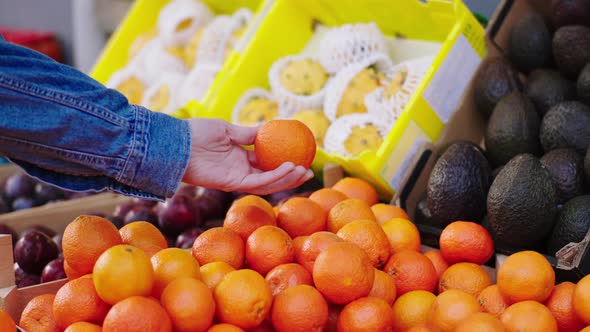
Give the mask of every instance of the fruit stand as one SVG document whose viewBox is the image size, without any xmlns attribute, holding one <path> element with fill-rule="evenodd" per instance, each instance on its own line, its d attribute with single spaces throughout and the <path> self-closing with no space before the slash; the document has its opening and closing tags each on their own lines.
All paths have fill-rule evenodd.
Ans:
<svg viewBox="0 0 590 332">
<path fill-rule="evenodd" d="M 277 331 L 429 331 L 590 331 L 590 44 L 590 2 L 586 0 L 502 0 L 485 29 L 460 0 L 398 1 L 371 0 L 368 7 L 353 1 L 309 0 L 240 1 L 230 4 L 213 0 L 138 1 L 100 56 L 92 76 L 140 103 L 179 118 L 217 118 L 238 124 L 261 126 L 252 148 L 259 169 L 274 170 L 287 160 L 315 171 L 316 176 L 299 187 L 261 197 L 242 192 L 226 192 L 184 184 L 164 203 L 106 193 L 0 215 L 0 252 L 0 330 L 19 328 L 24 331 Z M 154 84 L 147 67 L 157 65 L 164 74 Z M 14 174 L 15 166 L 0 167 L 0 182 Z M 179 101 L 172 95 L 188 86 L 194 94 Z M 198 75 L 207 76 L 205 85 L 194 84 Z M 215 31 L 218 37 L 223 43 L 211 43 Z M 40 275 L 41 283 L 27 283 Z"/>
</svg>

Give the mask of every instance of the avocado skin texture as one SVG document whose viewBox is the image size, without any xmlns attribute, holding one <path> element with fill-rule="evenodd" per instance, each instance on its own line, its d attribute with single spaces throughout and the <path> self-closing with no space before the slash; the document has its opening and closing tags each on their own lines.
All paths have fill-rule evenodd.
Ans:
<svg viewBox="0 0 590 332">
<path fill-rule="evenodd" d="M 488 162 L 479 149 L 468 143 L 458 142 L 448 147 L 445 152 L 437 161 L 430 175 L 427 187 L 427 203 L 433 223 L 438 226 L 443 227 L 454 221 L 461 220 L 480 222 L 485 213 L 486 198 L 490 183 L 491 170 Z"/>
<path fill-rule="evenodd" d="M 494 166 L 498 166 L 503 165 L 515 156 L 519 154 L 528 153 L 535 155 L 540 155 L 542 151 L 539 139 L 540 121 L 539 117 L 531 100 L 522 93 L 518 92 L 513 92 L 500 100 L 488 122 L 485 134 L 485 141 L 487 153 L 490 160 Z"/>
<path fill-rule="evenodd" d="M 583 196 L 578 196 L 565 203 L 558 215 L 554 229 L 548 242 L 547 249 L 549 254 L 553 255 L 570 242 L 581 242 L 590 228 L 590 195 L 585 195 Z"/>
<path fill-rule="evenodd" d="M 577 79 L 578 75 L 582 69 L 590 60 L 590 27 L 578 25 L 560 27 L 555 33 L 552 40 L 553 54 L 558 68 L 565 76 L 573 80 Z"/>
<path fill-rule="evenodd" d="M 521 154 L 510 160 L 504 167 L 490 187 L 487 199 L 487 208 L 490 225 L 498 241 L 509 246 L 517 248 L 531 248 L 544 239 L 551 232 L 557 212 L 557 195 L 555 186 L 549 173 L 542 165 L 538 158 L 529 154 Z"/>
<path fill-rule="evenodd" d="M 551 108 L 543 118 L 541 124 L 540 139 L 545 152 L 560 148 L 574 148 L 580 153 L 584 153 L 590 142 L 590 107 L 586 106 L 580 102 L 576 101 L 565 101 Z"/>
<path fill-rule="evenodd" d="M 590 62 L 585 65 L 585 66 L 582 70 L 578 78 L 577 83 L 577 91 L 578 99 L 583 102 L 590 107 Z"/>
<path fill-rule="evenodd" d="M 552 62 L 552 37 L 547 26 L 544 21 L 543 17 L 536 13 L 531 13 L 519 19 L 512 28 L 509 38 L 509 57 L 513 64 L 522 72 L 527 73 L 536 68 L 547 66 Z"/>
<path fill-rule="evenodd" d="M 541 117 L 552 107 L 561 102 L 569 100 L 574 100 L 576 97 L 574 83 L 566 78 L 559 72 L 553 69 L 536 69 L 528 76 L 525 88 L 525 93 L 533 102 L 537 111 Z"/>
<path fill-rule="evenodd" d="M 590 0 L 552 0 L 551 5 L 551 18 L 552 24 L 556 29 L 566 25 L 585 25 L 590 26 Z"/>
<path fill-rule="evenodd" d="M 558 198 L 558 203 L 562 204 L 583 193 L 584 185 L 584 179 L 583 156 L 573 149 L 569 148 L 553 150 L 547 153 L 541 158 L 541 162 L 551 175 L 557 188 Z"/>
<path fill-rule="evenodd" d="M 485 59 L 476 74 L 474 80 L 474 97 L 477 110 L 487 118 L 491 115 L 495 106 L 502 97 L 514 91 L 522 91 L 522 85 L 518 72 L 512 64 L 504 56 L 496 56 Z"/>
<path fill-rule="evenodd" d="M 587 183 L 590 184 L 590 145 L 589 145 L 585 155 L 584 163 L 584 167 Z"/>
</svg>

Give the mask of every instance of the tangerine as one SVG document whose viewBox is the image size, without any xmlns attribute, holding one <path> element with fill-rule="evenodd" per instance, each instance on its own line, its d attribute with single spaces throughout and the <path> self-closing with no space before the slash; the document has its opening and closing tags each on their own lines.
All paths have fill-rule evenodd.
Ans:
<svg viewBox="0 0 590 332">
<path fill-rule="evenodd" d="M 4 310 L 0 309 L 0 331 L 12 332 L 16 332 L 16 324 L 9 314 L 4 311 Z M 327 315 L 327 307 L 326 309 L 326 317 Z"/>
<path fill-rule="evenodd" d="M 449 289 L 457 289 L 462 290 L 476 297 L 487 287 L 493 284 L 492 280 L 488 273 L 479 265 L 472 263 L 459 263 L 452 265 L 444 272 L 439 281 L 438 292 L 441 293 Z"/>
<path fill-rule="evenodd" d="M 335 234 L 339 237 L 347 241 L 355 244 L 365 251 L 365 252 L 369 257 L 374 267 L 381 269 L 390 257 L 390 245 L 387 237 L 380 225 L 373 220 L 356 220 L 345 225 Z"/>
<path fill-rule="evenodd" d="M 424 255 L 429 258 L 435 268 L 437 275 L 439 279 L 449 266 L 449 265 L 444 259 L 441 254 L 439 250 L 429 250 L 425 252 L 424 251 Z"/>
<path fill-rule="evenodd" d="M 157 301 L 152 298 L 137 296 L 131 296 L 115 304 L 109 311 L 104 321 L 102 328 L 103 332 L 116 332 L 120 331 L 131 332 L 172 332 L 172 326 L 170 318 L 165 309 Z"/>
<path fill-rule="evenodd" d="M 478 300 L 484 312 L 490 313 L 499 318 L 501 315 L 509 305 L 508 303 L 501 293 L 498 286 L 494 284 L 487 287 L 481 291 L 478 297 Z"/>
<path fill-rule="evenodd" d="M 484 227 L 476 223 L 464 221 L 455 221 L 446 226 L 441 233 L 439 241 L 440 249 L 442 255 L 446 262 L 453 264 L 460 262 L 469 262 L 481 265 L 488 261 L 494 253 L 494 246 L 492 237 Z"/>
<path fill-rule="evenodd" d="M 343 193 L 350 198 L 360 199 L 366 202 L 370 206 L 378 203 L 378 197 L 377 192 L 373 186 L 366 181 L 358 178 L 352 177 L 344 177 L 335 183 L 332 187 L 332 189 L 339 191 Z"/>
<path fill-rule="evenodd" d="M 577 316 L 586 324 L 590 324 L 590 276 L 586 276 L 577 283 L 574 291 L 573 298 L 573 304 L 574 310 Z"/>
<path fill-rule="evenodd" d="M 308 198 L 313 201 L 319 205 L 323 208 L 327 215 L 334 206 L 338 203 L 348 198 L 346 195 L 339 191 L 335 190 L 331 188 L 322 188 L 312 193 Z"/>
<path fill-rule="evenodd" d="M 29 301 L 22 312 L 19 324 L 25 331 L 36 332 L 57 332 L 61 331 L 55 320 L 53 312 L 53 303 L 55 298 L 55 294 L 43 294 L 35 297 Z"/>
<path fill-rule="evenodd" d="M 100 332 L 102 331 L 102 327 L 98 325 L 86 322 L 77 322 L 67 327 L 64 332 Z"/>
<path fill-rule="evenodd" d="M 555 283 L 555 273 L 552 267 L 546 258 L 542 255 L 533 251 L 522 251 L 511 255 L 499 266 L 497 273 L 497 284 L 501 293 L 508 302 L 512 303 L 529 300 L 537 301 L 542 303 L 548 298 L 552 291 Z"/>
<path fill-rule="evenodd" d="M 392 276 L 380 270 L 375 269 L 374 282 L 371 290 L 368 296 L 381 298 L 386 301 L 389 305 L 393 305 L 395 301 L 397 293 L 395 281 Z"/>
<path fill-rule="evenodd" d="M 168 247 L 168 243 L 166 239 L 159 229 L 149 222 L 141 221 L 136 221 L 128 224 L 119 229 L 123 244 L 131 245 L 143 250 L 150 256 L 163 249 Z"/>
<path fill-rule="evenodd" d="M 271 290 L 273 297 L 288 288 L 298 285 L 308 285 L 313 286 L 313 279 L 311 273 L 302 266 L 295 263 L 289 263 L 287 264 L 282 264 L 277 266 L 267 273 L 265 279 Z"/>
<path fill-rule="evenodd" d="M 382 299 L 374 297 L 364 297 L 353 301 L 345 306 L 339 316 L 337 323 L 338 331 L 393 331 L 394 318 L 392 309 L 390 305 Z"/>
<path fill-rule="evenodd" d="M 433 293 L 421 290 L 411 291 L 399 297 L 393 305 L 394 331 L 405 331 L 414 326 L 427 322 L 428 315 L 431 307 L 437 297 Z"/>
<path fill-rule="evenodd" d="M 429 323 L 443 332 L 449 332 L 454 330 L 459 325 L 461 321 L 478 312 L 480 312 L 481 308 L 476 298 L 472 295 L 457 289 L 451 289 L 439 294 L 431 306 L 429 314 Z"/>
<path fill-rule="evenodd" d="M 202 281 L 212 290 L 216 287 L 219 282 L 224 278 L 226 274 L 232 271 L 237 270 L 225 262 L 220 261 L 218 262 L 214 262 L 208 263 L 200 267 L 200 272 Z"/>
<path fill-rule="evenodd" d="M 102 300 L 96 290 L 92 279 L 88 278 L 80 278 L 68 282 L 61 287 L 56 294 L 53 303 L 53 315 L 58 327 L 64 329 L 74 323 L 82 321 L 93 323 L 101 324 L 110 308 L 110 306 Z"/>
<path fill-rule="evenodd" d="M 399 218 L 409 220 L 409 217 L 405 211 L 401 208 L 393 205 L 381 203 L 378 203 L 371 206 L 371 210 L 372 210 L 379 224 L 383 224 L 388 221 L 395 218 Z"/>
<path fill-rule="evenodd" d="M 344 200 L 336 204 L 329 212 L 327 220 L 327 230 L 331 232 L 335 233 L 346 224 L 356 220 L 367 219 L 377 221 L 369 205 L 363 200 L 353 198 Z"/>
<path fill-rule="evenodd" d="M 251 205 L 245 205 L 243 206 L 234 206 L 227 212 L 223 226 L 228 229 L 233 231 L 241 237 L 243 241 L 246 241 L 249 236 L 257 229 L 263 226 L 269 225 L 272 226 L 276 226 L 276 221 L 274 217 L 272 217 L 265 211 L 259 207 Z"/>
<path fill-rule="evenodd" d="M 265 171 L 273 170 L 277 168 L 285 162 L 292 162 L 293 164 L 309 168 L 315 157 L 316 151 L 316 143 L 312 132 L 306 125 L 297 120 L 271 120 L 261 126 L 256 136 L 254 144 L 254 149 L 257 165 L 261 169 Z"/>
<path fill-rule="evenodd" d="M 295 260 L 307 270 L 311 273 L 313 272 L 313 269 L 317 256 L 323 251 L 331 244 L 337 242 L 342 242 L 343 240 L 335 234 L 327 231 L 323 231 L 312 234 L 305 239 L 304 238 L 301 249 L 296 251 Z"/>
<path fill-rule="evenodd" d="M 477 313 L 473 314 L 459 323 L 454 331 L 455 332 L 471 332 L 475 331 L 480 332 L 504 332 L 505 329 L 501 321 L 495 316 L 491 314 L 482 312 Z"/>
<path fill-rule="evenodd" d="M 215 302 L 211 290 L 201 281 L 191 277 L 181 277 L 172 281 L 166 286 L 161 295 L 161 304 L 167 312 L 170 317 L 174 331 L 181 332 L 204 332 L 212 325 L 215 313 Z"/>
<path fill-rule="evenodd" d="M 406 250 L 412 250 L 418 252 L 420 251 L 421 243 L 421 239 L 419 231 L 415 224 L 406 219 L 394 218 L 381 225 L 388 239 L 392 254 L 394 254 Z"/>
<path fill-rule="evenodd" d="M 545 305 L 551 312 L 556 321 L 559 331 L 566 332 L 576 332 L 581 330 L 585 325 L 577 316 L 573 307 L 574 303 L 573 297 L 576 286 L 573 282 L 564 282 L 555 286 L 551 294 L 545 303 Z"/>
<path fill-rule="evenodd" d="M 152 295 L 157 298 L 160 298 L 161 293 L 167 285 L 176 279 L 183 277 L 189 277 L 197 279 L 201 278 L 199 263 L 196 260 L 189 252 L 179 248 L 167 248 L 160 251 L 151 257 L 151 262 L 154 273 L 154 283 L 152 291 Z"/>
<path fill-rule="evenodd" d="M 214 227 L 200 234 L 195 240 L 192 247 L 192 254 L 201 266 L 214 262 L 224 262 L 236 269 L 240 269 L 244 265 L 245 247 L 244 240 L 236 233 L 228 228 L 220 227 Z"/>
<path fill-rule="evenodd" d="M 311 286 L 307 285 L 295 285 L 279 293 L 275 298 L 273 302 L 271 316 L 272 325 L 277 332 L 304 332 L 311 331 L 322 332 L 328 318 L 328 304 L 319 291 Z"/>
<path fill-rule="evenodd" d="M 513 304 L 507 308 L 501 316 L 501 320 L 507 332 L 527 331 L 544 332 L 557 332 L 558 330 L 556 321 L 548 308 L 536 301 L 528 300 Z"/>
<path fill-rule="evenodd" d="M 383 270 L 387 273 L 393 276 L 396 284 L 398 295 L 402 295 L 410 291 L 421 290 L 432 292 L 436 289 L 438 278 L 434 267 L 429 259 L 421 253 L 408 250 L 393 254 L 386 264 Z"/>
<path fill-rule="evenodd" d="M 326 222 L 327 214 L 321 206 L 308 198 L 302 197 L 289 198 L 281 207 L 277 219 L 277 225 L 288 233 L 291 237 L 306 236 L 326 229 Z"/>
<path fill-rule="evenodd" d="M 262 209 L 269 214 L 272 218 L 276 218 L 277 214 L 275 213 L 274 209 L 270 203 L 262 197 L 256 195 L 252 195 L 248 194 L 250 195 L 245 195 L 234 201 L 229 209 L 241 206 L 256 206 Z"/>
<path fill-rule="evenodd" d="M 294 260 L 295 250 L 293 246 L 293 242 L 289 235 L 283 230 L 275 226 L 262 226 L 253 232 L 248 238 L 246 242 L 246 259 L 248 266 L 259 273 L 264 276 L 271 270 L 278 265 L 290 263 Z"/>
<path fill-rule="evenodd" d="M 244 330 L 234 325 L 222 323 L 223 324 L 217 324 L 211 327 L 206 331 L 208 332 L 245 332 Z"/>
</svg>

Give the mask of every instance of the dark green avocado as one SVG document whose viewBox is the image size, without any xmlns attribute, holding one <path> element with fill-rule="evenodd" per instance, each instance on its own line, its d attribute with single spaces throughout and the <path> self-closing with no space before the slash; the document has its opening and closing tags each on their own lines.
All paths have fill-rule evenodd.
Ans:
<svg viewBox="0 0 590 332">
<path fill-rule="evenodd" d="M 590 228 L 590 195 L 585 195 L 583 196 L 578 196 L 565 203 L 558 215 L 554 229 L 548 242 L 548 253 L 553 255 L 570 242 L 576 243 L 582 241 Z"/>
<path fill-rule="evenodd" d="M 534 103 L 537 111 L 541 117 L 552 107 L 561 102 L 569 100 L 574 100 L 576 97 L 574 82 L 567 79 L 558 71 L 553 69 L 535 69 L 528 77 L 525 86 L 525 93 Z"/>
<path fill-rule="evenodd" d="M 529 154 L 521 154 L 510 160 L 503 168 L 497 176 L 490 188 L 487 199 L 487 209 L 490 226 L 498 241 L 509 246 L 517 248 L 530 248 L 535 246 L 551 232 L 557 212 L 557 192 L 550 174 L 543 166 L 538 158 Z"/>
<path fill-rule="evenodd" d="M 469 143 L 459 142 L 449 146 L 444 153 L 437 161 L 430 175 L 427 187 L 427 205 L 431 215 L 431 219 L 435 225 L 443 227 L 454 221 L 460 220 L 480 222 L 485 213 L 486 198 L 490 183 L 490 167 L 488 161 L 477 147 Z"/>
<path fill-rule="evenodd" d="M 541 162 L 551 175 L 557 188 L 558 196 L 558 203 L 562 204 L 583 193 L 584 185 L 584 173 L 583 156 L 575 150 L 571 148 L 553 150 L 547 153 L 541 158 Z"/>
<path fill-rule="evenodd" d="M 550 12 L 552 24 L 556 29 L 566 25 L 585 25 L 590 26 L 590 0 L 552 0 L 551 3 L 551 12 Z"/>
<path fill-rule="evenodd" d="M 584 162 L 584 167 L 586 178 L 587 183 L 590 185 L 590 144 L 586 152 Z"/>
<path fill-rule="evenodd" d="M 519 73 L 511 63 L 504 56 L 494 56 L 484 60 L 475 75 L 474 82 L 474 98 L 477 110 L 487 118 L 492 114 L 494 108 L 501 98 L 514 91 L 518 91 L 522 90 L 522 84 L 519 77 Z"/>
<path fill-rule="evenodd" d="M 548 66 L 552 60 L 552 41 L 551 34 L 542 16 L 536 13 L 532 12 L 523 16 L 514 24 L 509 37 L 509 57 L 513 64 L 522 72 L 527 73 L 536 68 Z"/>
<path fill-rule="evenodd" d="M 590 107 L 590 62 L 588 62 L 582 70 L 578 78 L 577 83 L 577 95 L 579 100 L 583 102 Z"/>
<path fill-rule="evenodd" d="M 521 92 L 514 92 L 502 98 L 495 108 L 488 122 L 485 134 L 485 143 L 488 156 L 492 164 L 497 167 L 506 163 L 515 156 L 519 154 L 528 153 L 536 155 L 541 155 L 542 151 L 539 139 L 540 121 L 539 117 L 531 100 Z"/>
<path fill-rule="evenodd" d="M 544 150 L 547 152 L 559 148 L 574 148 L 580 153 L 584 153 L 590 143 L 590 107 L 586 106 L 582 103 L 577 101 L 566 101 L 552 107 L 542 119 L 540 133 L 540 140 Z"/>
<path fill-rule="evenodd" d="M 590 60 L 590 27 L 579 25 L 571 25 L 559 28 L 555 33 L 553 37 L 552 44 L 554 58 L 558 68 L 565 76 L 573 80 L 577 78 L 582 69 Z"/>
</svg>

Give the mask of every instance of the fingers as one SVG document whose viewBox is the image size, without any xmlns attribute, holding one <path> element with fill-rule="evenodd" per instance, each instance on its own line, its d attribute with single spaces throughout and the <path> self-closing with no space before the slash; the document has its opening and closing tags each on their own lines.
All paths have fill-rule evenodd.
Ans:
<svg viewBox="0 0 590 332">
<path fill-rule="evenodd" d="M 241 126 L 230 123 L 227 123 L 228 134 L 231 140 L 235 143 L 241 145 L 250 145 L 254 143 L 259 127 L 253 127 Z"/>
<path fill-rule="evenodd" d="M 243 190 L 255 194 L 264 195 L 297 187 L 313 177 L 313 172 L 300 166 L 295 167 L 292 163 L 285 163 L 278 168 L 272 171 L 249 175 L 242 184 L 244 188 Z M 289 170 L 286 173 L 285 170 Z"/>
</svg>

